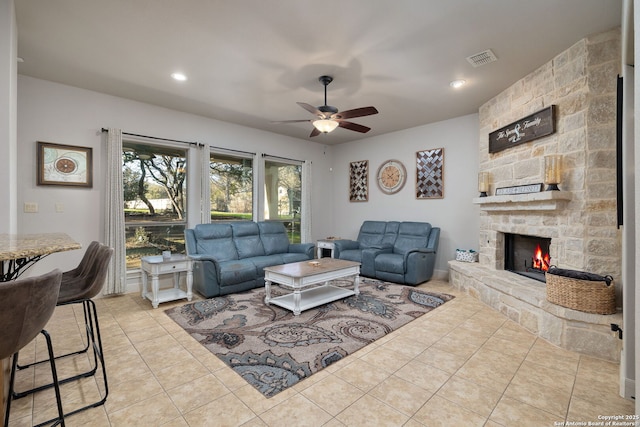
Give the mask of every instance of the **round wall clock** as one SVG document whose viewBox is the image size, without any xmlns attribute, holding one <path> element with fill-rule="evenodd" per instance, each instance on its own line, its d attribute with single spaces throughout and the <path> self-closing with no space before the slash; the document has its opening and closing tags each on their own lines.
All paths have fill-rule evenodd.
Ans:
<svg viewBox="0 0 640 427">
<path fill-rule="evenodd" d="M 396 193 L 402 189 L 406 181 L 406 170 L 403 164 L 397 160 L 392 159 L 386 161 L 378 168 L 377 175 L 377 184 L 381 191 L 387 194 L 392 194 Z"/>
</svg>

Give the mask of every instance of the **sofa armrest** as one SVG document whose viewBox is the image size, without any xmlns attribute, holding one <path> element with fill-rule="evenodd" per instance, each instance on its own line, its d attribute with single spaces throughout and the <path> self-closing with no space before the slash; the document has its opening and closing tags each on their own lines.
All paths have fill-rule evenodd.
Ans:
<svg viewBox="0 0 640 427">
<path fill-rule="evenodd" d="M 314 243 L 293 243 L 289 245 L 288 253 L 302 253 L 306 254 L 309 259 L 314 259 L 315 245 Z"/>
<path fill-rule="evenodd" d="M 333 241 L 334 245 L 334 254 L 335 258 L 340 258 L 340 252 L 345 250 L 358 249 L 360 248 L 360 243 L 357 241 L 345 239 L 339 239 Z"/>
<path fill-rule="evenodd" d="M 414 253 L 431 254 L 435 254 L 435 250 L 428 248 L 415 248 L 408 251 L 404 254 L 404 260 L 403 260 L 405 267 L 405 272 L 406 272 L 408 261 L 409 256 Z"/>
<path fill-rule="evenodd" d="M 442 230 L 438 227 L 433 227 L 429 235 L 426 248 L 429 249 L 434 250 L 432 251 L 437 252 L 439 242 L 440 230 Z"/>
<path fill-rule="evenodd" d="M 336 248 L 343 249 L 341 250 L 357 249 L 360 247 L 360 243 L 357 241 L 344 239 L 340 239 L 338 240 L 334 240 L 333 242 Z"/>
<path fill-rule="evenodd" d="M 207 254 L 190 254 L 189 257 L 194 260 L 199 261 L 211 261 L 217 264 L 218 262 L 215 257 L 212 256 Z"/>
<path fill-rule="evenodd" d="M 195 290 L 206 298 L 212 298 L 220 295 L 220 279 L 219 275 L 220 269 L 219 263 L 213 256 L 205 254 L 194 254 L 189 256 L 193 261 L 193 288 Z"/>
</svg>

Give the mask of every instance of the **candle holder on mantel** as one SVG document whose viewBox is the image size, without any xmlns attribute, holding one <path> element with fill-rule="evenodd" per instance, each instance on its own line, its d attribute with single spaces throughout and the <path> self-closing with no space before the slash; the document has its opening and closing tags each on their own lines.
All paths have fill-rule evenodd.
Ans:
<svg viewBox="0 0 640 427">
<path fill-rule="evenodd" d="M 480 193 L 480 197 L 487 197 L 487 193 L 489 190 L 489 186 L 490 174 L 487 172 L 479 172 L 478 177 L 478 190 Z"/>
<path fill-rule="evenodd" d="M 562 156 L 558 154 L 553 155 L 548 155 L 544 157 L 545 163 L 544 178 L 544 182 L 547 186 L 546 191 L 559 191 L 558 185 L 561 181 L 562 169 Z"/>
</svg>

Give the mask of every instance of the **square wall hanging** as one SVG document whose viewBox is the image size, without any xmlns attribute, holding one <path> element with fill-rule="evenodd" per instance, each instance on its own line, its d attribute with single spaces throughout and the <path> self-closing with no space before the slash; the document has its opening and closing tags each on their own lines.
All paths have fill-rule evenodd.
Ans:
<svg viewBox="0 0 640 427">
<path fill-rule="evenodd" d="M 43 142 L 37 142 L 37 185 L 44 185 L 73 186 L 80 187 L 92 187 L 92 148 L 65 145 Z"/>
<path fill-rule="evenodd" d="M 352 202 L 364 202 L 368 201 L 368 160 L 351 162 L 349 166 L 349 200 Z"/>
<path fill-rule="evenodd" d="M 422 199 L 443 198 L 444 177 L 443 173 L 444 157 L 444 149 L 441 148 L 426 150 L 416 152 L 417 179 L 416 184 L 416 199 Z"/>
</svg>

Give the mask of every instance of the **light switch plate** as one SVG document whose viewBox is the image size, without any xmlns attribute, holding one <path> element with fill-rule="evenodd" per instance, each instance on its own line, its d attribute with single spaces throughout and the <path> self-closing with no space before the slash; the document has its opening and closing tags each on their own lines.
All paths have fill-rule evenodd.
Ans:
<svg viewBox="0 0 640 427">
<path fill-rule="evenodd" d="M 24 205 L 24 212 L 27 213 L 37 213 L 38 211 L 38 204 L 34 202 L 25 202 Z"/>
</svg>

